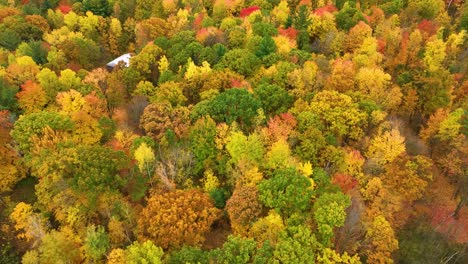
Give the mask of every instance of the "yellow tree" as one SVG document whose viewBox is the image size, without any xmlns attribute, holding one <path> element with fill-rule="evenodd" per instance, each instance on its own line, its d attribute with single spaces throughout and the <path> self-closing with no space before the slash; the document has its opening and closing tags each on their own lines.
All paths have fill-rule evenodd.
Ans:
<svg viewBox="0 0 468 264">
<path fill-rule="evenodd" d="M 134 153 L 134 157 L 137 162 L 138 167 L 141 172 L 151 179 L 153 175 L 154 167 L 155 156 L 153 151 L 147 144 L 143 142 L 135 151 Z M 150 180 L 151 185 L 154 185 L 153 184 L 152 180 Z"/>
<path fill-rule="evenodd" d="M 396 129 L 392 129 L 391 131 L 387 131 L 377 136 L 372 139 L 369 147 L 367 153 L 367 157 L 375 161 L 379 165 L 384 165 L 392 161 L 401 154 L 405 152 L 405 143 L 404 145 L 405 138 L 399 134 L 401 133 Z"/>
<path fill-rule="evenodd" d="M 210 198 L 205 194 L 197 190 L 176 190 L 165 193 L 152 195 L 148 200 L 147 206 L 143 209 L 138 219 L 138 225 L 139 235 L 141 239 L 150 239 L 157 245 L 165 249 L 172 248 L 178 248 L 185 244 L 186 245 L 196 246 L 205 240 L 204 235 L 210 228 L 211 224 L 219 217 L 219 210 L 214 207 Z"/>
<path fill-rule="evenodd" d="M 366 238 L 369 244 L 370 248 L 366 252 L 368 257 L 367 261 L 370 263 L 388 264 L 393 263 L 392 253 L 399 248 L 398 241 L 395 237 L 394 231 L 387 220 L 383 216 L 379 215 L 371 222 L 367 228 L 366 234 Z"/>
<path fill-rule="evenodd" d="M 359 71 L 355 77 L 357 86 L 359 90 L 363 94 L 367 96 L 372 100 L 382 106 L 386 109 L 391 110 L 396 108 L 400 105 L 401 101 L 402 94 L 400 90 L 397 86 L 391 86 L 391 76 L 382 70 L 378 68 L 372 67 L 373 68 L 366 67 L 362 67 Z"/>
<path fill-rule="evenodd" d="M 19 231 L 18 238 L 23 239 L 29 242 L 34 246 L 45 236 L 46 232 L 46 223 L 44 219 L 38 214 L 33 212 L 32 206 L 26 203 L 20 202 L 15 207 L 10 215 L 10 219 L 13 221 L 14 225 L 16 231 Z"/>
<path fill-rule="evenodd" d="M 354 90 L 354 79 L 356 74 L 354 64 L 352 61 L 338 59 L 331 63 L 332 70 L 331 74 L 326 83 L 325 86 L 328 89 L 335 90 L 339 92 L 345 92 L 350 90 Z"/>
<path fill-rule="evenodd" d="M 13 63 L 8 66 L 7 71 L 8 75 L 7 76 L 11 83 L 19 85 L 29 80 L 34 81 L 36 75 L 39 71 L 39 67 L 30 56 L 23 56 L 15 59 Z"/>
</svg>

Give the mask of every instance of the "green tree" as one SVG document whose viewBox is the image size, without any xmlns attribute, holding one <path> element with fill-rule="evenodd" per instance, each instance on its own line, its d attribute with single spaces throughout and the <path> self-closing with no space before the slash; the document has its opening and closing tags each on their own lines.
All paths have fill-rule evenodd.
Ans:
<svg viewBox="0 0 468 264">
<path fill-rule="evenodd" d="M 125 262 L 129 264 L 149 263 L 156 264 L 162 264 L 163 250 L 159 247 L 155 246 L 152 241 L 148 240 L 140 244 L 138 241 L 136 241 L 127 247 L 125 251 Z"/>
<path fill-rule="evenodd" d="M 105 254 L 110 247 L 110 243 L 108 235 L 102 226 L 97 226 L 92 225 L 87 228 L 87 231 L 84 245 L 87 257 L 94 261 L 99 261 Z"/>
<path fill-rule="evenodd" d="M 257 115 L 257 110 L 259 110 L 261 106 L 260 101 L 255 98 L 251 93 L 244 89 L 233 88 L 225 91 L 219 94 L 208 103 L 208 114 L 217 122 L 224 122 L 230 125 L 235 121 L 243 127 L 248 128 L 253 124 L 254 119 Z"/>
<path fill-rule="evenodd" d="M 93 14 L 101 16 L 108 16 L 111 12 L 111 11 L 108 0 L 83 0 L 82 4 L 82 8 L 84 12 L 89 11 L 93 12 Z"/>
<path fill-rule="evenodd" d="M 316 200 L 314 204 L 314 219 L 318 226 L 318 233 L 320 236 L 320 242 L 325 246 L 329 246 L 331 239 L 333 236 L 333 228 L 343 226 L 345 222 L 346 216 L 346 208 L 350 206 L 351 202 L 349 197 L 340 192 L 335 193 L 325 193 Z"/>
<path fill-rule="evenodd" d="M 215 164 L 216 160 L 217 149 L 215 144 L 216 130 L 216 124 L 212 118 L 208 117 L 202 117 L 195 122 L 191 129 L 189 138 L 190 144 L 191 149 L 196 161 L 194 172 L 197 174 L 201 172 L 205 168 L 211 167 Z"/>
<path fill-rule="evenodd" d="M 225 54 L 217 65 L 216 68 L 218 69 L 227 68 L 245 76 L 251 76 L 259 68 L 260 64 L 259 60 L 251 51 L 244 49 L 232 49 Z"/>
<path fill-rule="evenodd" d="M 280 233 L 280 241 L 276 246 L 273 253 L 273 258 L 271 263 L 279 264 L 280 263 L 315 263 L 315 255 L 320 245 L 316 240 L 315 236 L 308 227 L 303 225 L 289 227 L 287 230 Z"/>
<path fill-rule="evenodd" d="M 45 127 L 49 127 L 57 131 L 70 131 L 73 127 L 73 123 L 69 118 L 62 115 L 56 112 L 49 112 L 44 111 L 21 116 L 15 123 L 13 130 L 11 131 L 11 135 L 18 144 L 21 151 L 28 152 L 30 147 L 31 147 L 30 142 L 31 137 L 34 135 L 40 136 L 42 134 Z"/>
<path fill-rule="evenodd" d="M 185 246 L 179 250 L 176 251 L 172 251 L 167 261 L 168 264 L 190 263 L 208 263 L 209 259 L 208 252 L 202 250 L 202 249 L 194 247 L 189 247 Z"/>
<path fill-rule="evenodd" d="M 293 102 L 293 98 L 286 90 L 275 84 L 261 84 L 254 89 L 254 94 L 258 97 L 262 104 L 262 108 L 264 109 L 266 113 L 270 114 L 272 116 L 280 114 L 286 112 L 289 108 Z"/>
<path fill-rule="evenodd" d="M 227 240 L 223 245 L 222 249 L 217 249 L 212 252 L 210 252 L 210 256 L 216 260 L 216 263 L 223 264 L 243 264 L 252 263 L 255 253 L 257 244 L 253 239 L 247 239 L 235 236 L 230 235 Z"/>
<path fill-rule="evenodd" d="M 272 37 L 268 35 L 264 37 L 263 37 L 256 49 L 254 54 L 260 58 L 263 58 L 269 55 L 270 54 L 275 53 L 277 49 L 276 45 Z"/>
<path fill-rule="evenodd" d="M 258 186 L 259 190 L 259 198 L 267 207 L 276 209 L 288 216 L 294 213 L 300 213 L 305 211 L 310 208 L 310 203 L 313 193 L 311 180 L 300 174 L 293 168 L 281 169 L 274 171 L 272 176 L 270 179 L 262 181 Z"/>
</svg>

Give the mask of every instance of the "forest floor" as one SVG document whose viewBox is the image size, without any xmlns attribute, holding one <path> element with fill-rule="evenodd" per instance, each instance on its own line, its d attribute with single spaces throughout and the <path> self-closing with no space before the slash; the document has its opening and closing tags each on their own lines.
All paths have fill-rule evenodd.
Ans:
<svg viewBox="0 0 468 264">
<path fill-rule="evenodd" d="M 468 243 L 468 206 L 463 207 L 460 211 L 458 219 L 453 217 L 453 213 L 457 206 L 457 200 L 453 198 L 454 189 L 447 179 L 435 165 L 434 170 L 433 180 L 427 188 L 427 192 L 422 201 L 416 204 L 417 210 L 427 215 L 434 229 L 439 232 L 446 235 L 458 243 Z M 408 153 L 412 155 L 424 155 L 429 156 L 430 151 L 426 144 L 420 138 L 414 130 L 406 126 L 403 126 L 404 122 L 393 116 L 392 123 L 400 128 L 400 132 L 405 138 L 405 144 Z"/>
</svg>

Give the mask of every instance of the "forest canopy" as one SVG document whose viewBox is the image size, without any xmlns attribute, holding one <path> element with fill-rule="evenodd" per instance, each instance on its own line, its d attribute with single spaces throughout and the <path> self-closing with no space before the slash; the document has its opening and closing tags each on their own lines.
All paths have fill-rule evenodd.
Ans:
<svg viewBox="0 0 468 264">
<path fill-rule="evenodd" d="M 468 158 L 468 105 L 467 56 L 468 4 L 461 0 L 130 0 L 0 0 L 0 263 L 239 263 L 468 263 Z M 126 53 L 132 58 L 111 67 L 105 65 Z"/>
</svg>

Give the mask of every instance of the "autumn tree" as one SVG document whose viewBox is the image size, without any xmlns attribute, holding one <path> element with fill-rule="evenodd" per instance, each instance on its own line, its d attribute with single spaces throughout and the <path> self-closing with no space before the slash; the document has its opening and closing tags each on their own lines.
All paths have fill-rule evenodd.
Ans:
<svg viewBox="0 0 468 264">
<path fill-rule="evenodd" d="M 148 200 L 148 204 L 142 211 L 138 220 L 138 225 L 139 233 L 142 238 L 147 238 L 163 248 L 178 248 L 185 244 L 194 246 L 204 241 L 204 233 L 209 230 L 211 225 L 218 217 L 218 210 L 212 204 L 212 202 L 208 196 L 196 190 L 177 190 L 166 193 L 152 195 Z"/>
<path fill-rule="evenodd" d="M 382 134 L 377 136 L 372 139 L 367 153 L 367 157 L 375 162 L 380 165 L 386 164 L 394 160 L 396 157 L 405 152 L 404 136 L 403 138 L 397 129 L 393 129 L 390 131 L 386 131 Z"/>
<path fill-rule="evenodd" d="M 47 112 L 44 111 L 21 116 L 17 121 L 11 133 L 12 138 L 16 141 L 19 145 L 20 150 L 28 152 L 31 146 L 30 143 L 31 136 L 36 135 L 41 135 L 43 132 L 43 128 L 48 127 L 58 131 L 70 131 L 73 127 L 72 121 L 68 118 L 55 112 Z"/>
<path fill-rule="evenodd" d="M 240 132 L 232 132 L 227 139 L 228 141 L 225 147 L 231 157 L 231 161 L 235 164 L 240 164 L 238 163 L 245 162 L 251 165 L 259 165 L 262 160 L 264 153 L 264 148 L 260 138 L 258 134 L 254 133 L 247 136 Z"/>
<path fill-rule="evenodd" d="M 324 91 L 317 93 L 310 103 L 310 110 L 317 114 L 327 130 L 334 134 L 338 138 L 347 137 L 351 139 L 358 139 L 363 133 L 362 128 L 366 126 L 366 113 L 360 110 L 350 97 L 344 94 L 339 93 L 335 91 Z"/>
<path fill-rule="evenodd" d="M 12 145 L 12 138 L 9 133 L 12 127 L 12 125 L 8 119 L 9 112 L 5 110 L 0 111 L 0 154 L 2 158 L 0 162 L 0 192 L 11 191 L 15 184 L 25 176 L 25 172 L 20 164 L 21 160 L 18 154 L 15 150 Z"/>
<path fill-rule="evenodd" d="M 63 263 L 68 261 L 75 262 L 79 262 L 83 261 L 83 257 L 80 251 L 81 239 L 68 228 L 60 231 L 53 230 L 45 235 L 40 246 L 39 246 L 37 250 L 38 254 L 38 259 L 40 263 L 45 262 Z"/>
<path fill-rule="evenodd" d="M 370 248 L 367 252 L 368 260 L 377 263 L 393 263 L 391 253 L 398 249 L 398 241 L 395 237 L 394 231 L 388 222 L 383 216 L 379 215 L 370 223 L 367 229 L 366 238 L 369 242 Z"/>
<path fill-rule="evenodd" d="M 142 243 L 136 241 L 132 244 L 127 247 L 125 251 L 125 256 L 124 258 L 126 263 L 150 263 L 161 264 L 162 262 L 163 251 L 159 246 L 154 245 L 152 241 L 149 240 Z"/>
<path fill-rule="evenodd" d="M 162 102 L 148 105 L 145 109 L 140 119 L 140 127 L 145 130 L 146 134 L 156 139 L 161 139 L 166 131 L 170 129 L 175 132 L 175 133 L 179 138 L 185 136 L 188 131 L 189 113 L 187 108 L 183 107 L 173 108 L 170 104 L 166 102 Z"/>
<path fill-rule="evenodd" d="M 326 87 L 330 89 L 335 90 L 339 92 L 345 92 L 350 90 L 354 90 L 354 79 L 356 74 L 356 70 L 354 65 L 352 61 L 345 61 L 341 59 L 338 59 L 333 62 L 332 67 L 332 71 L 327 83 L 326 82 Z"/>
<path fill-rule="evenodd" d="M 11 214 L 10 213 L 10 218 L 14 224 L 14 228 L 18 233 L 17 237 L 21 239 L 25 239 L 26 241 L 30 242 L 32 246 L 37 246 L 44 237 L 48 228 L 46 219 L 37 213 L 33 212 L 33 207 L 29 204 L 23 202 L 19 202 L 14 208 Z"/>
<path fill-rule="evenodd" d="M 258 199 L 258 191 L 256 187 L 243 187 L 239 186 L 234 190 L 233 194 L 226 204 L 226 210 L 228 214 L 231 221 L 231 225 L 234 230 L 237 234 L 246 234 L 251 224 L 255 222 L 262 212 L 262 205 Z"/>
</svg>

